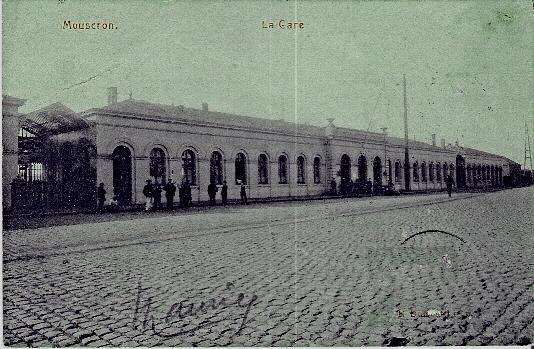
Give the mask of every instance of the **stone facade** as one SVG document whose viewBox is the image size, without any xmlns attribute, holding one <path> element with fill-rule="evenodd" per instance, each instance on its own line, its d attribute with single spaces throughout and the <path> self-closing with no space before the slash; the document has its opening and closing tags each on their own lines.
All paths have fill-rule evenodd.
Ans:
<svg viewBox="0 0 534 349">
<path fill-rule="evenodd" d="M 109 198 L 113 193 L 125 204 L 143 203 L 145 199 L 142 193 L 147 178 L 161 183 L 170 179 L 179 184 L 185 177 L 192 181 L 192 202 L 208 201 L 207 186 L 213 180 L 220 187 L 223 180 L 228 182 L 228 199 L 239 199 L 240 181 L 245 181 L 249 198 L 270 198 L 321 195 L 329 192 L 332 178 L 336 179 L 337 186 L 350 180 L 354 182 L 370 180 L 374 186 L 392 184 L 398 190 L 405 190 L 404 139 L 388 136 L 384 133 L 376 133 L 336 127 L 332 118 L 326 127 L 295 124 L 283 121 L 248 117 L 211 111 L 205 103 L 201 109 L 164 105 L 129 99 L 77 114 L 78 120 L 74 119 L 69 109 L 55 103 L 54 108 L 69 117 L 62 130 L 49 137 L 61 146 L 61 141 L 76 144 L 76 138 L 85 138 L 96 148 L 96 174 L 95 183 L 104 183 Z M 510 167 L 514 162 L 504 157 L 458 146 L 437 146 L 421 142 L 409 141 L 409 154 L 410 190 L 438 190 L 444 188 L 445 173 L 450 173 L 459 186 L 474 186 L 474 176 L 480 177 L 479 186 L 502 185 L 502 177 L 510 175 Z M 13 147 L 13 137 L 4 133 L 4 162 L 9 169 L 4 168 L 4 188 L 16 175 L 16 165 L 8 157 L 18 152 Z M 16 112 L 12 105 L 21 104 L 21 100 L 4 97 L 4 129 L 12 134 L 19 126 L 11 122 Z M 47 111 L 39 116 L 52 114 Z"/>
</svg>

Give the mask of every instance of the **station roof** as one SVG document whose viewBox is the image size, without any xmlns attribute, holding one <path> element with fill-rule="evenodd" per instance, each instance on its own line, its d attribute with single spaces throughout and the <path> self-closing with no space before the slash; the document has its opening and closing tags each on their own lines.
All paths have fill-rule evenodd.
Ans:
<svg viewBox="0 0 534 349">
<path fill-rule="evenodd" d="M 55 103 L 40 109 L 21 116 L 21 126 L 38 135 L 46 135 L 57 134 L 82 129 L 89 126 L 87 122 L 77 113 L 60 103 Z"/>
</svg>

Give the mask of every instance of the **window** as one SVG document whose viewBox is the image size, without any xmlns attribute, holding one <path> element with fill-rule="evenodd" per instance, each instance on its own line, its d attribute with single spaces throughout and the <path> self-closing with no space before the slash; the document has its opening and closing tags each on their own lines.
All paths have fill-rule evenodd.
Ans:
<svg viewBox="0 0 534 349">
<path fill-rule="evenodd" d="M 315 157 L 314 159 L 313 168 L 314 179 L 314 183 L 317 184 L 321 183 L 321 161 L 319 157 Z"/>
<path fill-rule="evenodd" d="M 222 156 L 220 152 L 216 151 L 214 151 L 211 156 L 210 161 L 210 183 L 221 185 L 223 181 Z"/>
<path fill-rule="evenodd" d="M 20 179 L 28 182 L 37 181 L 41 181 L 45 180 L 45 174 L 44 169 L 42 163 L 32 163 L 28 165 L 19 164 L 19 175 Z"/>
<path fill-rule="evenodd" d="M 247 184 L 246 158 L 243 153 L 238 153 L 236 158 L 235 161 L 235 180 L 236 184 Z"/>
<path fill-rule="evenodd" d="M 434 164 L 431 162 L 429 165 L 429 180 L 430 182 L 434 182 Z"/>
<path fill-rule="evenodd" d="M 299 156 L 297 159 L 297 183 L 300 184 L 304 184 L 305 182 L 305 160 L 303 156 Z"/>
<path fill-rule="evenodd" d="M 401 165 L 399 161 L 398 161 L 396 162 L 395 163 L 395 170 L 394 174 L 395 182 L 400 182 L 401 180 Z"/>
<path fill-rule="evenodd" d="M 165 154 L 163 150 L 159 148 L 153 148 L 150 154 L 149 176 L 154 177 L 154 181 L 158 183 L 165 183 L 165 176 L 166 172 L 165 163 Z"/>
<path fill-rule="evenodd" d="M 287 158 L 285 155 L 281 155 L 278 160 L 279 183 L 282 184 L 286 184 L 288 183 L 287 174 Z"/>
<path fill-rule="evenodd" d="M 436 176 L 437 182 L 441 182 L 441 164 L 438 162 L 436 165 Z"/>
<path fill-rule="evenodd" d="M 267 156 L 264 154 L 260 154 L 258 158 L 258 184 L 268 184 L 269 182 L 268 172 L 269 162 Z"/>
<path fill-rule="evenodd" d="M 418 182 L 419 180 L 419 171 L 418 164 L 416 161 L 413 165 L 413 180 L 414 182 Z"/>
<path fill-rule="evenodd" d="M 196 185 L 196 164 L 195 153 L 191 150 L 185 150 L 182 154 L 182 164 L 184 180 L 188 181 L 190 185 Z"/>
<path fill-rule="evenodd" d="M 424 162 L 422 162 L 421 167 L 421 176 L 422 182 L 427 182 L 427 176 L 426 169 L 427 171 L 426 164 L 425 162 Z"/>
</svg>

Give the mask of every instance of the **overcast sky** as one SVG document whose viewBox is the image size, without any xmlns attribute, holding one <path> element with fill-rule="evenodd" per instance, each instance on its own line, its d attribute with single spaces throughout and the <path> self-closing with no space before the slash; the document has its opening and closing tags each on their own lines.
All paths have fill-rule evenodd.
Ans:
<svg viewBox="0 0 534 349">
<path fill-rule="evenodd" d="M 327 118 L 334 117 L 334 125 L 376 131 L 388 126 L 388 134 L 403 136 L 402 74 L 407 76 L 409 131 L 411 139 L 429 141 L 432 132 L 452 143 L 458 139 L 460 144 L 504 155 L 523 164 L 524 148 L 524 122 L 528 122 L 531 133 L 534 125 L 533 1 L 475 1 L 403 2 L 383 1 L 341 2 L 313 1 L 199 1 L 194 3 L 179 1 L 41 1 L 3 0 L 3 93 L 29 99 L 22 111 L 27 112 L 58 101 L 78 112 L 107 104 L 106 87 L 118 86 L 120 100 L 128 98 L 130 89 L 134 99 L 199 108 L 206 101 L 212 110 L 300 122 L 324 126 Z M 61 29 L 66 18 L 76 22 L 113 22 L 119 29 L 108 31 L 78 31 Z M 262 20 L 295 19 L 304 22 L 304 30 L 261 29 Z"/>
</svg>

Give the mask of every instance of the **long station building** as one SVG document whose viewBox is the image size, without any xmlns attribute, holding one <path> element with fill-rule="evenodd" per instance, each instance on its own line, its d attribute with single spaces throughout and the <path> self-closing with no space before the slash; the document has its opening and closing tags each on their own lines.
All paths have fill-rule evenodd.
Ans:
<svg viewBox="0 0 534 349">
<path fill-rule="evenodd" d="M 441 141 L 437 145 L 435 135 L 429 135 L 429 143 L 410 140 L 408 144 L 409 163 L 405 163 L 406 140 L 388 135 L 335 126 L 335 119 L 328 119 L 328 124 L 323 127 L 291 123 L 285 121 L 243 116 L 211 111 L 205 102 L 200 109 L 152 103 L 131 98 L 118 102 L 116 88 L 109 88 L 107 105 L 76 113 L 59 102 L 24 115 L 17 111 L 26 100 L 3 95 L 3 173 L 4 209 L 40 204 L 49 207 L 95 206 L 97 183 L 104 183 L 109 198 L 115 195 L 122 206 L 146 202 L 142 192 L 147 179 L 161 183 L 171 180 L 179 184 L 186 179 L 191 184 L 193 202 L 208 200 L 207 187 L 211 181 L 220 186 L 227 181 L 229 199 L 239 199 L 239 183 L 245 182 L 249 198 L 265 198 L 315 196 L 329 192 L 334 178 L 338 186 L 349 181 L 371 181 L 375 186 L 392 184 L 397 190 L 438 190 L 445 187 L 444 179 L 450 174 L 458 187 L 483 186 L 501 186 L 517 163 L 505 157 Z M 30 189 L 41 192 L 38 197 L 24 192 Z"/>
</svg>

